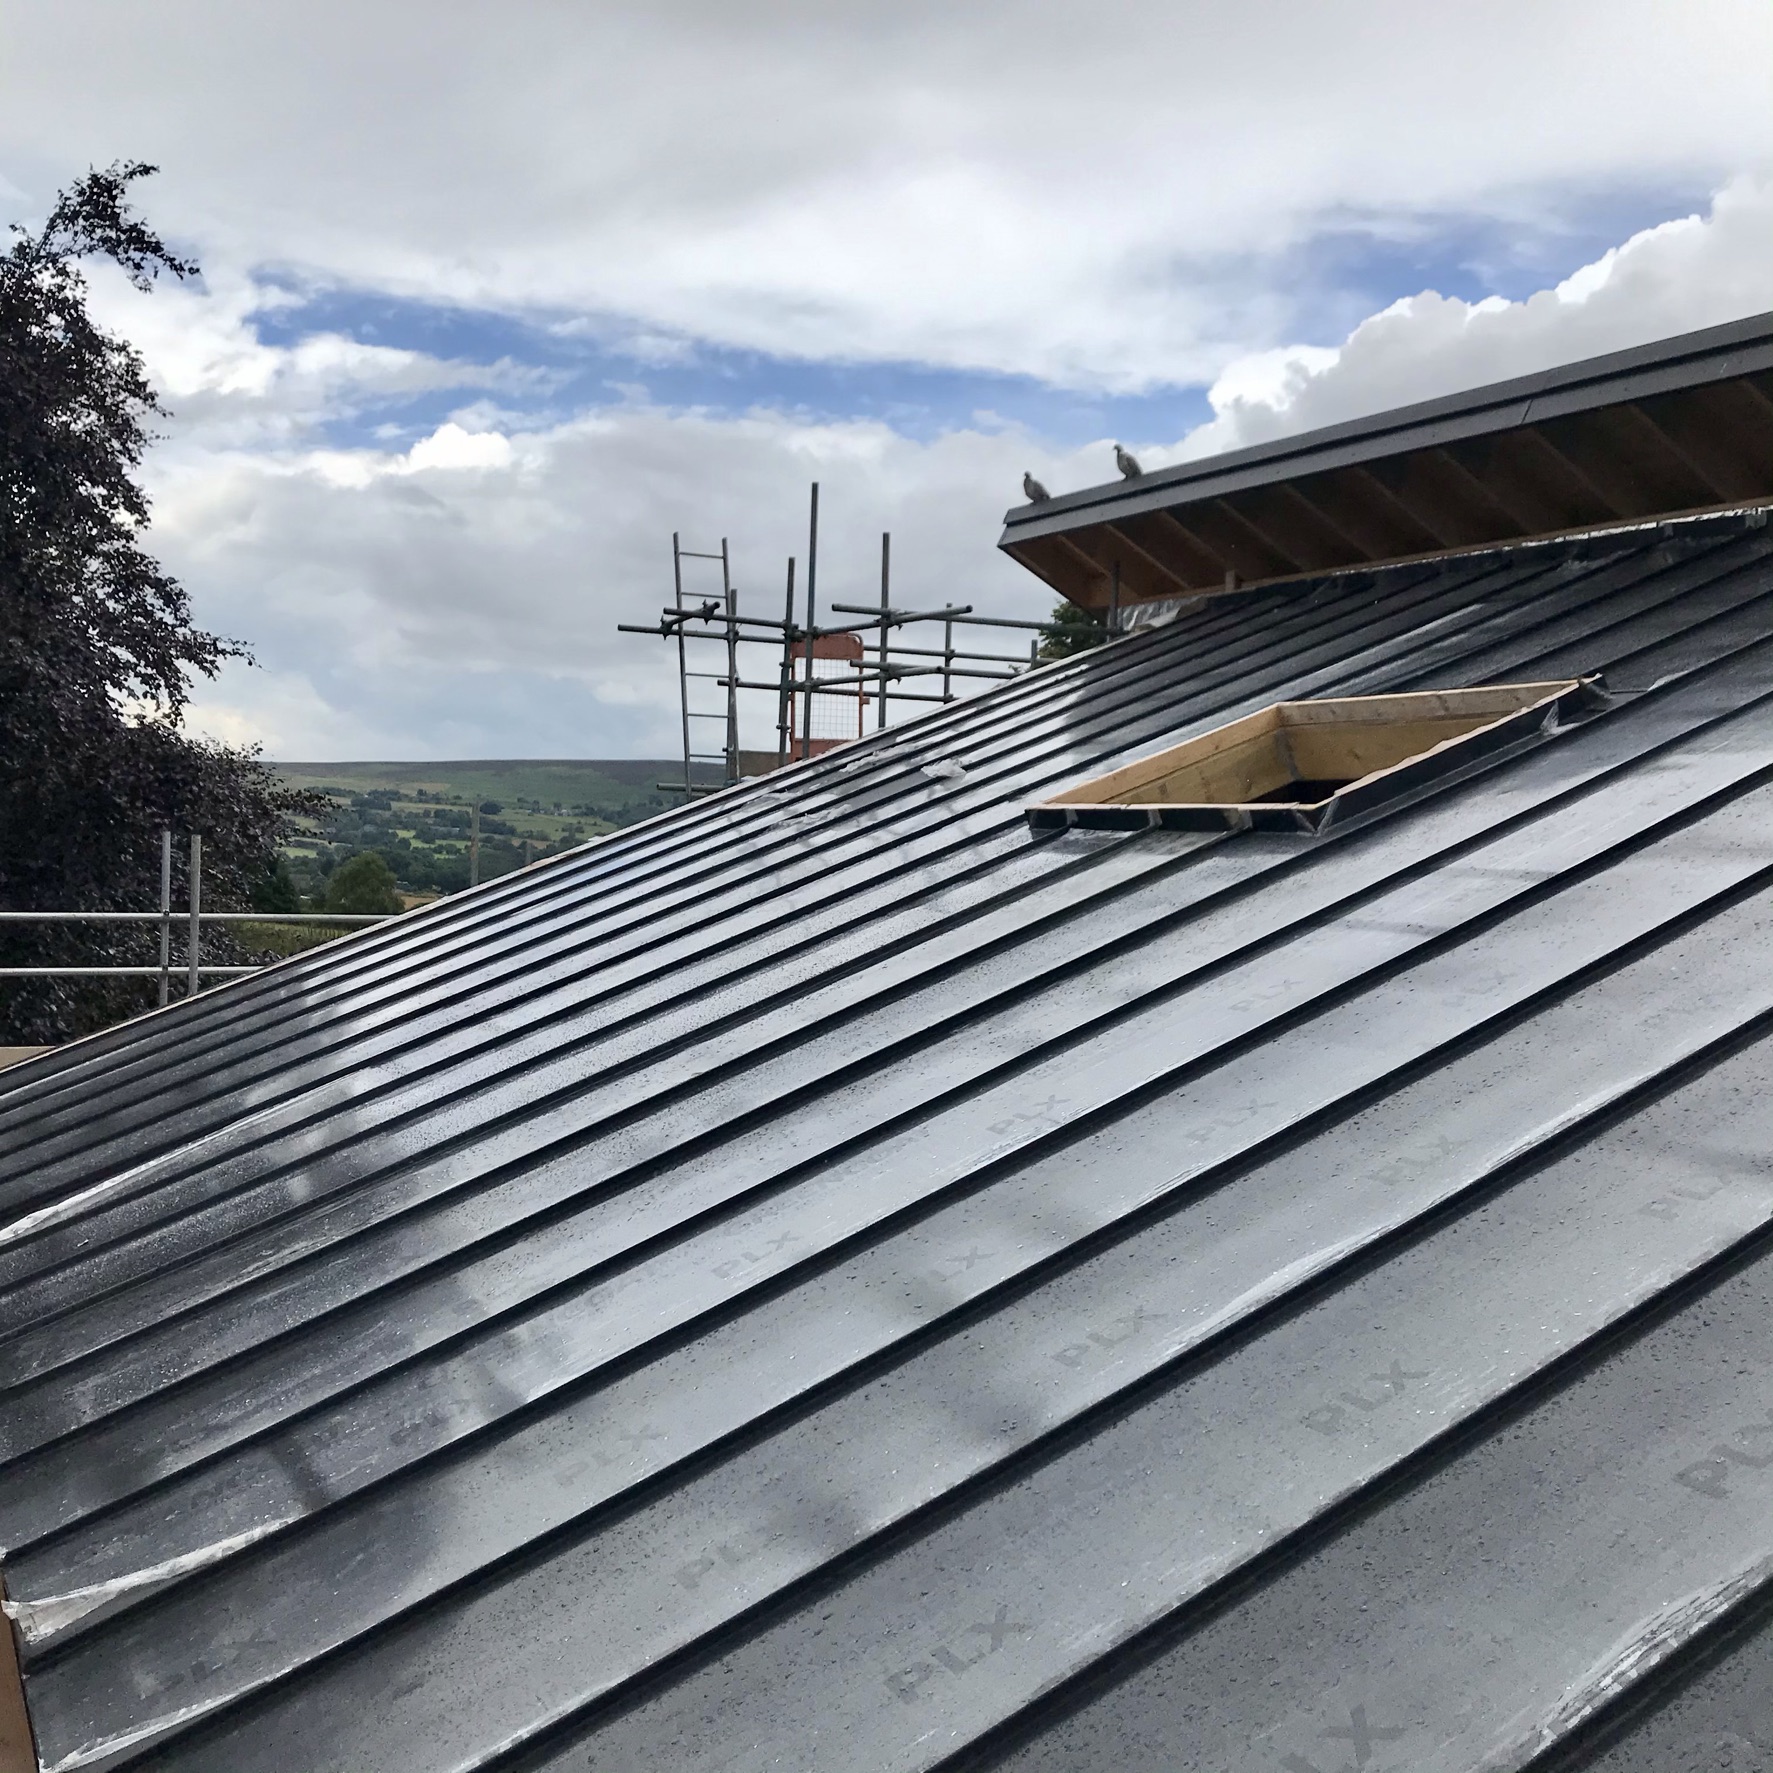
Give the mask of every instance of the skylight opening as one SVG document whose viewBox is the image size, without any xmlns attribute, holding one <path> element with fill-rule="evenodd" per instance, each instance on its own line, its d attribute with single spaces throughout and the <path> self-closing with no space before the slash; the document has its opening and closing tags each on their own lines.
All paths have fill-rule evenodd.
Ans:
<svg viewBox="0 0 1773 1773">
<path fill-rule="evenodd" d="M 1030 829 L 1244 829 L 1315 832 L 1547 734 L 1597 706 L 1602 698 L 1596 678 L 1454 690 L 1282 702 L 1028 807 Z"/>
</svg>

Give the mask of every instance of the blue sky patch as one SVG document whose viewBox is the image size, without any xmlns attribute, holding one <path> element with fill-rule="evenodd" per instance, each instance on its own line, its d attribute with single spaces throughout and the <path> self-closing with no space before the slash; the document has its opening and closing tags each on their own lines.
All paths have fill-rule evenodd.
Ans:
<svg viewBox="0 0 1773 1773">
<path fill-rule="evenodd" d="M 487 365 L 505 359 L 546 373 L 532 393 L 499 389 L 497 404 L 538 424 L 591 408 L 635 401 L 729 415 L 767 407 L 813 421 L 877 420 L 918 441 L 968 426 L 1021 425 L 1065 448 L 1105 437 L 1174 438 L 1211 416 L 1203 388 L 1170 388 L 1134 395 L 1099 394 L 1054 386 L 1034 377 L 897 362 L 816 362 L 687 341 L 662 361 L 655 334 L 639 350 L 623 344 L 634 329 L 556 316 L 534 319 L 343 288 L 317 290 L 295 305 L 268 307 L 253 318 L 260 338 L 269 345 L 292 345 L 316 333 L 338 333 L 362 343 L 416 351 L 444 359 Z M 443 389 L 366 406 L 329 424 L 328 440 L 338 445 L 409 440 L 426 434 L 465 400 L 463 391 Z"/>
<path fill-rule="evenodd" d="M 430 302 L 362 289 L 284 285 L 300 299 L 256 314 L 258 334 L 267 344 L 288 345 L 319 332 L 483 366 L 504 360 L 538 372 L 530 386 L 497 389 L 495 402 L 522 422 L 544 425 L 587 410 L 635 401 L 730 416 L 763 408 L 818 422 L 874 419 L 920 442 L 966 426 L 1020 425 L 1062 450 L 1104 438 L 1170 442 L 1211 416 L 1204 386 L 1168 386 L 1130 395 L 1058 387 L 1036 377 L 898 361 L 811 361 L 658 336 L 617 318 L 560 314 L 523 315 Z M 1705 207 L 1704 192 L 1670 190 L 1577 193 L 1529 223 L 1481 215 L 1331 215 L 1316 234 L 1275 263 L 1247 266 L 1251 287 L 1289 291 L 1280 336 L 1248 340 L 1251 350 L 1281 343 L 1336 345 L 1358 322 L 1399 298 L 1428 289 L 1472 302 L 1496 294 L 1515 301 L 1554 284 L 1643 227 Z M 326 440 L 338 446 L 402 447 L 427 434 L 477 392 L 446 388 L 361 402 L 327 421 Z M 1214 269 L 1176 267 L 1182 281 Z M 1222 266 L 1206 280 L 1229 284 Z"/>
</svg>

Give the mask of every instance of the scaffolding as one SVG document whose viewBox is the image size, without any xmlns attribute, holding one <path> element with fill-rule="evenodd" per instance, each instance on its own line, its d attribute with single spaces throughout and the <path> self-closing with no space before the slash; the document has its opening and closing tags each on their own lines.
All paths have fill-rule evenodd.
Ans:
<svg viewBox="0 0 1773 1773">
<path fill-rule="evenodd" d="M 915 609 L 891 603 L 891 533 L 882 534 L 878 606 L 831 602 L 830 614 L 847 620 L 820 623 L 817 603 L 819 486 L 811 485 L 803 611 L 796 608 L 797 559 L 788 559 L 782 617 L 741 613 L 726 537 L 716 552 L 685 549 L 678 533 L 672 536 L 673 598 L 656 624 L 618 624 L 619 632 L 654 635 L 677 645 L 683 779 L 658 783 L 659 788 L 696 796 L 824 751 L 864 734 L 871 704 L 877 731 L 887 727 L 890 704 L 953 702 L 960 681 L 1016 677 L 1037 664 L 1040 639 L 1053 631 L 1051 623 L 975 615 L 971 604 Z M 739 693 L 744 690 L 774 693 L 777 709 L 774 751 L 742 751 L 740 744 Z M 961 650 L 955 638 L 975 629 L 1020 630 L 1030 634 L 1028 655 Z M 685 601 L 684 562 L 718 564 L 721 590 Z M 771 648 L 778 662 L 774 679 L 743 674 L 740 648 Z M 723 669 L 693 669 L 690 642 L 710 643 L 724 650 Z M 941 623 L 941 645 L 918 647 L 901 638 L 903 631 Z M 699 736 L 712 721 L 723 726 L 720 750 L 708 749 Z M 724 692 L 720 706 L 710 706 L 705 685 Z"/>
</svg>

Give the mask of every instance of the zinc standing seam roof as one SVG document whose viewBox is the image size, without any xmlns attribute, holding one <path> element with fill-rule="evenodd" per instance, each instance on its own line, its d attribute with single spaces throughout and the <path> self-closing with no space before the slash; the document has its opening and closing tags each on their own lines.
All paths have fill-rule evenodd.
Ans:
<svg viewBox="0 0 1773 1773">
<path fill-rule="evenodd" d="M 1760 512 L 1218 597 L 1174 621 L 25 1066 L 0 1089 L 0 1547 L 42 1766 L 220 1773 L 998 1768 L 1047 1773 L 1773 1768 L 1773 546 Z M 1028 832 L 1024 804 L 1275 701 L 1595 674 L 1609 691 L 1599 712 L 1337 835 Z"/>
</svg>

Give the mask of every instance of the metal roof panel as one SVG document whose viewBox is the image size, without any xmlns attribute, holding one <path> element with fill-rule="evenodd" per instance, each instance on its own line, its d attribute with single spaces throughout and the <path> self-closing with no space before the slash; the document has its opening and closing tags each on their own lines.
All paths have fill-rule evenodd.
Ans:
<svg viewBox="0 0 1773 1773">
<path fill-rule="evenodd" d="M 1597 550 L 1546 544 L 1247 593 L 24 1067 L 0 1087 L 0 1545 L 44 1764 L 187 1772 L 548 1767 L 1341 1766 L 1363 1729 L 1374 1766 L 1476 1768 L 1489 1755 L 1612 1753 L 1653 1673 L 1707 1705 L 1702 1648 L 1768 1591 L 1773 1529 L 1750 1489 L 1769 1198 L 1758 1161 L 1773 1000 L 1773 545 L 1754 521 L 1707 519 Z M 1613 700 L 1521 753 L 1331 836 L 1029 836 L 1022 805 L 1275 701 L 1600 673 Z M 1691 1483 L 1724 1462 L 1724 1515 Z"/>
</svg>

